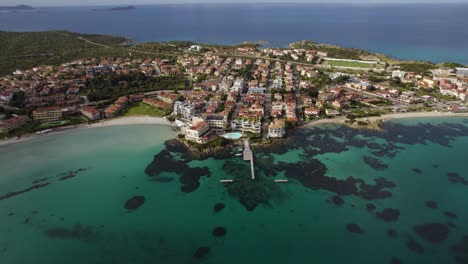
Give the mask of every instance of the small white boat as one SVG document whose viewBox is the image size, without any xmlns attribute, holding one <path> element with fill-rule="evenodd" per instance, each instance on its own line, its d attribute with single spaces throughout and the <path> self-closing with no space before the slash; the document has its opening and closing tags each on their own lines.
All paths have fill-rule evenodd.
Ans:
<svg viewBox="0 0 468 264">
<path fill-rule="evenodd" d="M 221 183 L 231 183 L 235 180 L 229 179 L 225 180 L 220 180 Z"/>
<path fill-rule="evenodd" d="M 237 154 L 235 155 L 237 156 L 241 156 L 243 154 L 239 153 Z"/>
<path fill-rule="evenodd" d="M 276 181 L 274 182 L 281 183 L 286 183 L 289 181 L 285 179 L 278 179 L 273 181 Z"/>
</svg>

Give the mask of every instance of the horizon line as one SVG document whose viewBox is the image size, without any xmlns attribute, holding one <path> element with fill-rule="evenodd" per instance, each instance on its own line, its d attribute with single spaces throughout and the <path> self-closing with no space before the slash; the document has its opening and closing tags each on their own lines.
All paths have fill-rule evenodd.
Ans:
<svg viewBox="0 0 468 264">
<path fill-rule="evenodd" d="M 122 7 L 129 6 L 144 6 L 167 5 L 236 5 L 245 4 L 252 5 L 275 4 L 286 4 L 290 5 L 301 4 L 312 4 L 335 5 L 362 5 L 366 6 L 383 5 L 444 5 L 461 4 L 468 5 L 468 2 L 459 0 L 457 0 L 441 3 L 428 0 L 429 1 L 420 1 L 411 3 L 407 1 L 376 2 L 367 2 L 363 1 L 349 2 L 332 2 L 332 3 L 320 0 L 321 1 L 311 2 L 298 1 L 290 2 L 281 2 L 269 1 L 253 3 L 251 2 L 206 2 L 200 2 L 196 3 L 190 2 L 179 2 L 173 3 L 169 2 L 155 3 L 117 3 L 113 4 L 111 3 L 91 5 L 69 4 L 65 4 L 43 5 L 42 4 L 36 5 L 27 4 L 5 5 L 0 5 L 4 7 L 13 7 L 23 5 L 34 7 L 85 7 L 108 6 Z"/>
</svg>

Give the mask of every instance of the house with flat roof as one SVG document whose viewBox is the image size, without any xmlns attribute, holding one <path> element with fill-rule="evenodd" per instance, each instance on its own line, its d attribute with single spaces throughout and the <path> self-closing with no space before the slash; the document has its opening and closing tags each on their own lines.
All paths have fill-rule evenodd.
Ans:
<svg viewBox="0 0 468 264">
<path fill-rule="evenodd" d="M 62 112 L 60 107 L 56 106 L 52 106 L 48 107 L 45 107 L 39 108 L 33 111 L 33 116 L 34 120 L 43 121 L 56 121 L 62 119 Z"/>
<path fill-rule="evenodd" d="M 23 115 L 20 115 L 9 118 L 2 123 L 0 121 L 0 133 L 2 133 L 6 134 L 19 128 L 25 124 L 29 120 L 28 116 Z"/>
<path fill-rule="evenodd" d="M 285 125 L 285 120 L 275 119 L 273 123 L 268 126 L 268 138 L 280 138 L 284 136 L 286 132 Z"/>
</svg>

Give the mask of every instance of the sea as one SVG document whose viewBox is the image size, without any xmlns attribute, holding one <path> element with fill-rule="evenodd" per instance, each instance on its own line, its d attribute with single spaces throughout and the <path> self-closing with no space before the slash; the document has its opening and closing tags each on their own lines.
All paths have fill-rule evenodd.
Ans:
<svg viewBox="0 0 468 264">
<path fill-rule="evenodd" d="M 385 123 L 382 131 L 358 130 L 339 125 L 326 124 L 292 129 L 285 140 L 269 146 L 254 147 L 256 180 L 250 180 L 250 164 L 237 155 L 239 147 L 235 146 L 210 154 L 195 155 L 173 140 L 176 134 L 169 126 L 141 125 L 79 129 L 52 136 L 42 136 L 30 141 L 0 147 L 0 262 L 11 264 L 36 263 L 227 263 L 325 263 L 329 264 L 356 263 L 411 263 L 415 264 L 468 263 L 468 181 L 466 157 L 468 153 L 468 117 L 396 119 Z M 223 179 L 235 179 L 232 184 L 219 183 Z M 275 183 L 273 179 L 287 179 L 288 183 Z"/>
<path fill-rule="evenodd" d="M 468 64 L 468 15 L 468 3 L 450 4 L 440 2 L 436 4 L 317 4 L 303 3 L 269 4 L 244 3 L 234 4 L 176 4 L 136 6 L 137 10 L 119 11 L 92 11 L 97 7 L 49 7 L 32 11 L 4 12 L 0 13 L 0 30 L 9 31 L 25 31 L 66 30 L 83 33 L 108 34 L 129 37 L 137 43 L 155 41 L 186 40 L 209 44 L 236 44 L 246 41 L 268 41 L 267 47 L 287 47 L 290 42 L 308 40 L 383 53 L 398 59 L 443 62 L 447 61 Z"/>
</svg>

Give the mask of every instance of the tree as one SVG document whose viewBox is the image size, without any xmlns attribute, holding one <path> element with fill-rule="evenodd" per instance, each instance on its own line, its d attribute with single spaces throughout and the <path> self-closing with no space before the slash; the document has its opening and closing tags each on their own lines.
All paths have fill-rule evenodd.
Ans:
<svg viewBox="0 0 468 264">
<path fill-rule="evenodd" d="M 25 97 L 24 98 L 24 93 L 23 91 L 19 91 L 19 92 L 14 93 L 10 102 L 10 105 L 14 107 L 21 107 L 23 105 Z"/>
</svg>

